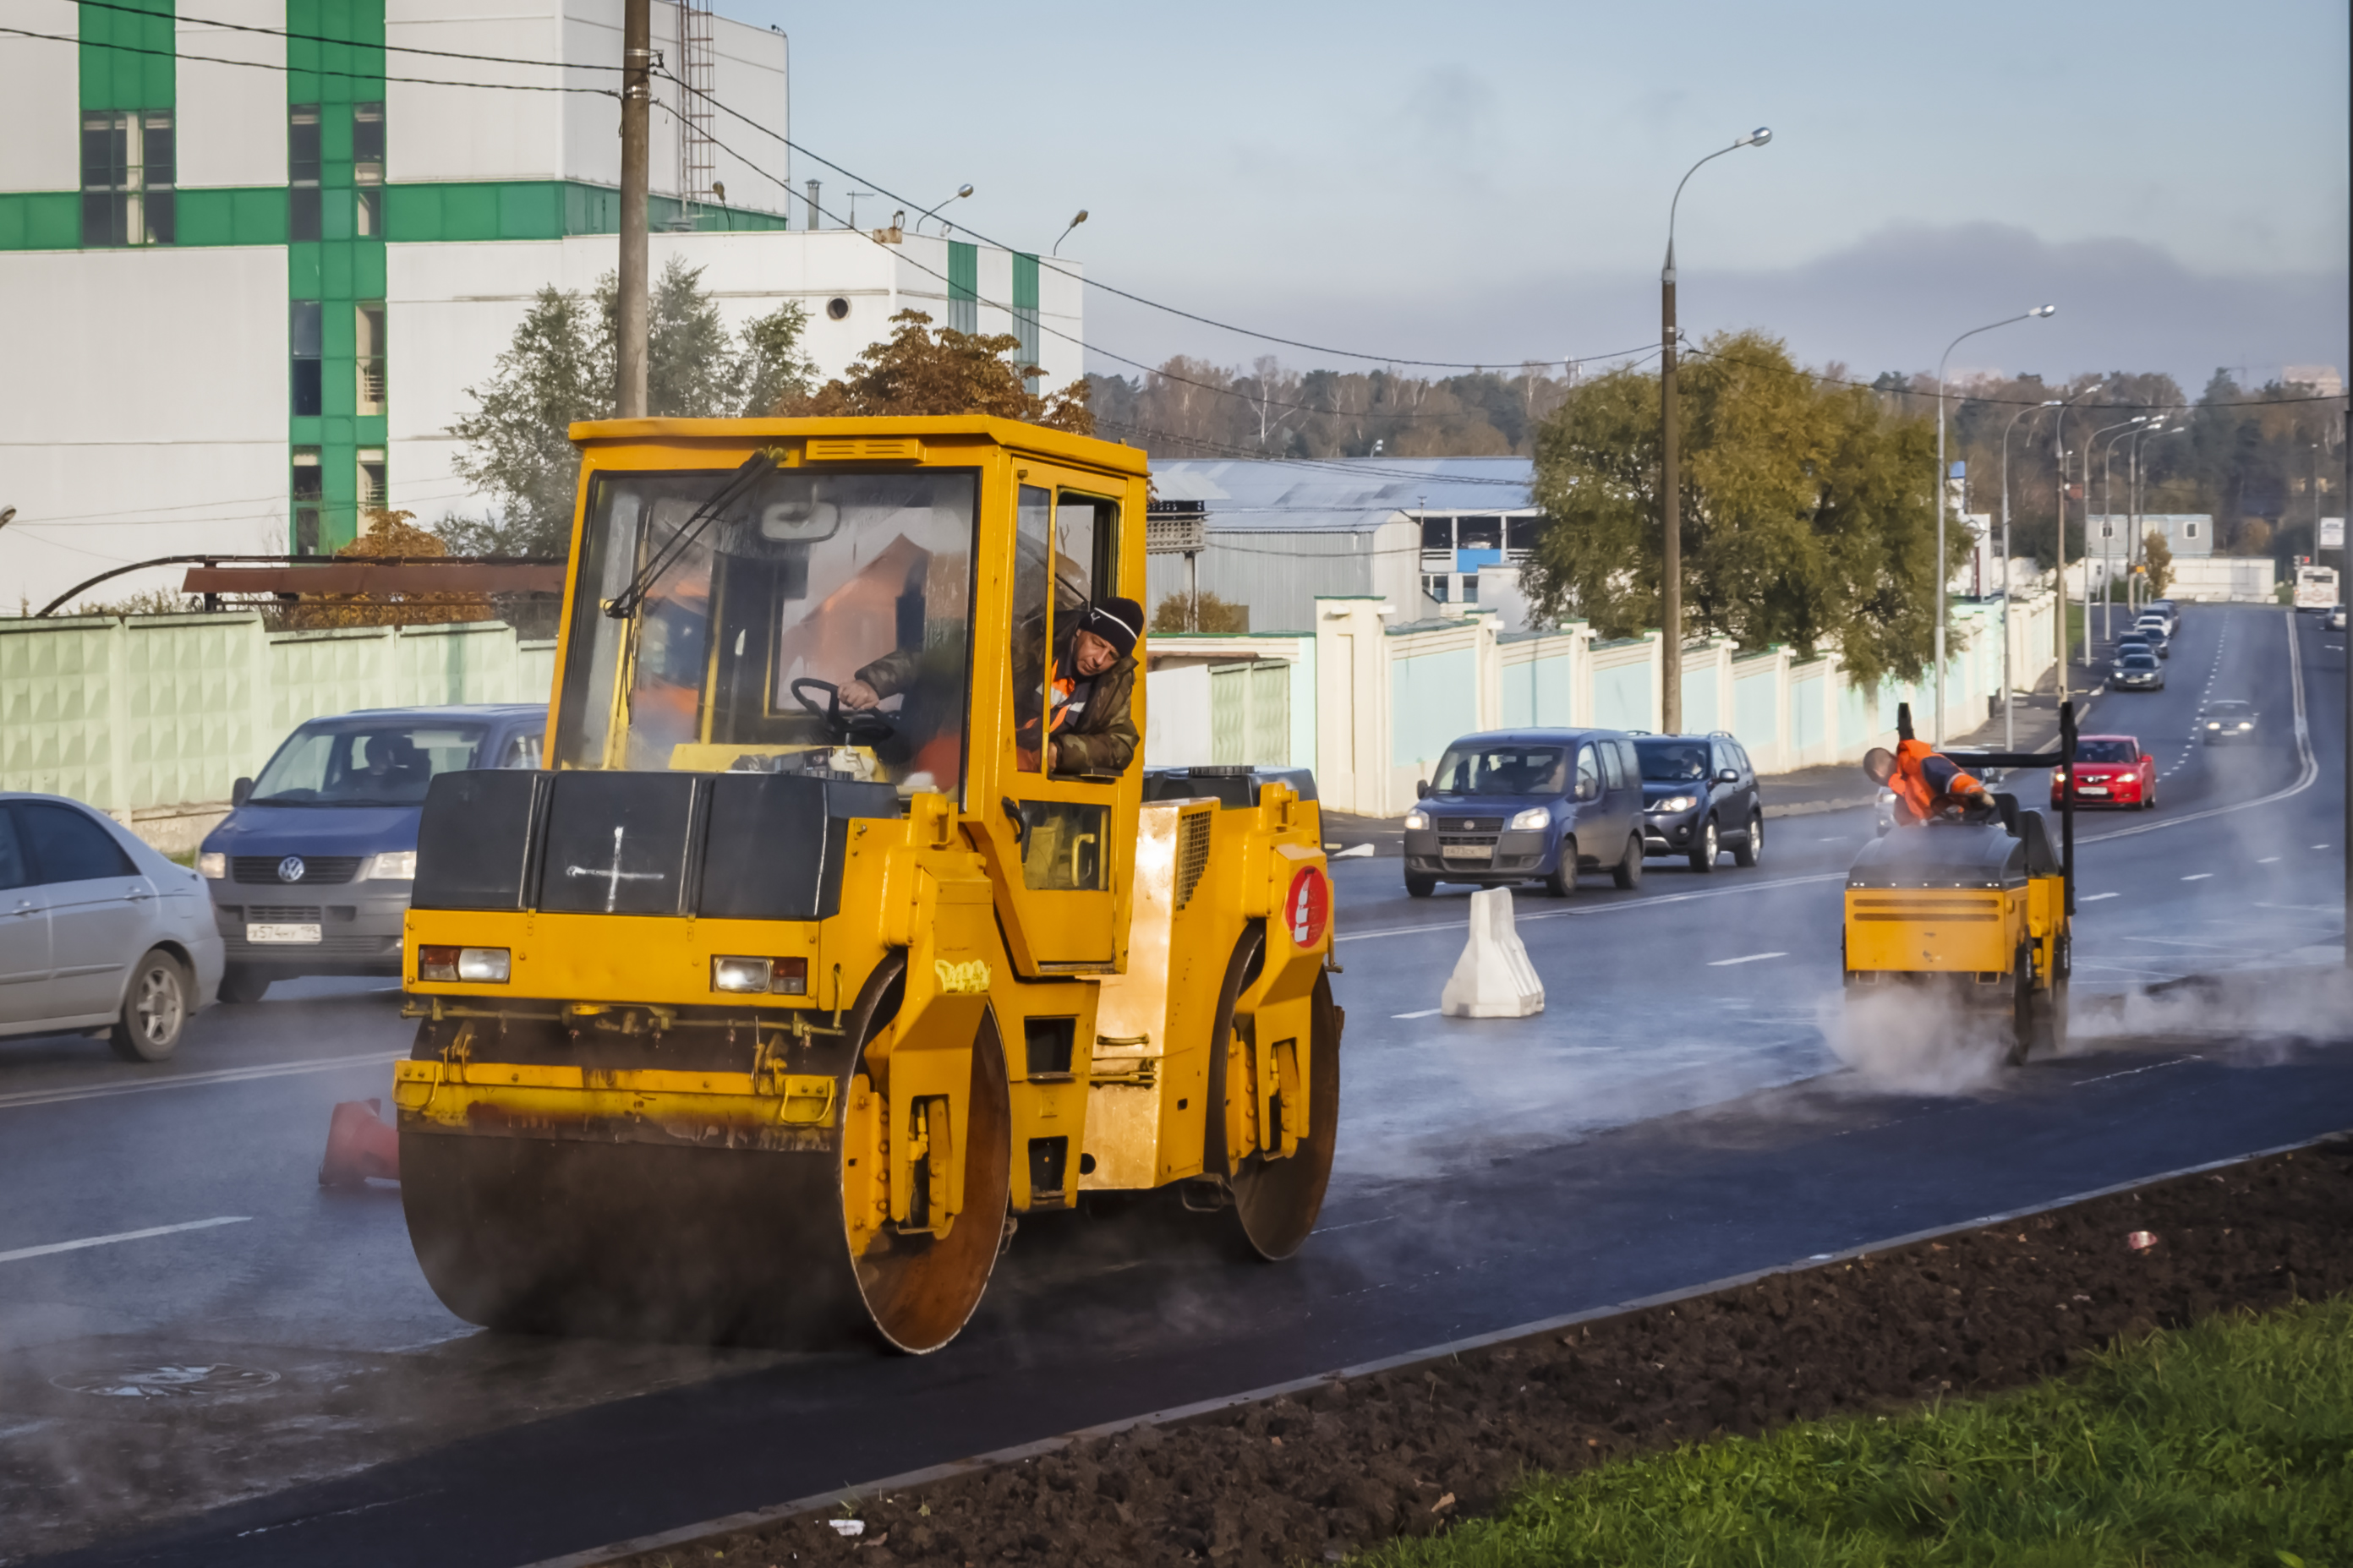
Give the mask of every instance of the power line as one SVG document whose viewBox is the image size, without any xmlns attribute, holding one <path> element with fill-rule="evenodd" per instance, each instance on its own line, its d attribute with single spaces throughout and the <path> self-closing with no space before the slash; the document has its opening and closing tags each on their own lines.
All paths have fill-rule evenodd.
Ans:
<svg viewBox="0 0 2353 1568">
<path fill-rule="evenodd" d="M 1494 362 L 1446 362 L 1366 353 L 1320 345 L 1246 328 L 1159 301 L 1060 268 L 1050 257 L 1037 258 L 1042 269 L 1149 308 L 1246 337 L 1314 353 L 1386 364 L 1483 371 Z M 691 87 L 665 69 L 657 72 L 728 115 L 793 151 L 855 182 L 871 185 L 875 193 L 906 204 L 912 209 L 916 204 L 870 177 L 848 169 L 754 120 L 713 95 Z M 1642 353 L 1642 345 L 1629 349 L 1589 355 L 1522 359 L 1520 365 L 1577 364 Z M 1013 247 L 960 222 L 953 226 L 996 247 L 1012 251 Z M 741 153 L 733 153 L 750 164 Z"/>
<path fill-rule="evenodd" d="M 290 67 L 285 64 L 204 56 L 174 49 L 159 49 L 132 45 L 111 43 L 100 47 L 121 52 L 285 73 L 300 69 L 314 74 L 353 79 L 490 89 L 578 94 L 618 98 L 617 89 L 549 84 L 473 82 L 398 76 L 384 73 L 342 70 L 325 67 Z M 76 37 L 0 25 L 0 33 L 78 46 L 82 41 Z"/>
<path fill-rule="evenodd" d="M 196 16 L 180 11 L 175 20 L 198 26 L 311 42 L 496 64 L 529 66 L 545 68 L 620 71 L 627 68 L 584 62 L 543 61 L 435 49 L 387 42 L 375 43 Z M 111 0 L 77 0 L 79 6 L 114 11 L 153 18 L 159 15 L 145 8 Z M 120 46 L 105 45 L 92 47 L 115 47 Z"/>
</svg>

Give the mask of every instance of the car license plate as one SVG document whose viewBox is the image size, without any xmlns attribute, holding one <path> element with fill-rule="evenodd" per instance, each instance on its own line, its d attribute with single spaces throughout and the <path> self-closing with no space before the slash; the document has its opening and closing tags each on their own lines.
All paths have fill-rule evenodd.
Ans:
<svg viewBox="0 0 2353 1568">
<path fill-rule="evenodd" d="M 2079 793 L 2085 795 L 2105 795 L 2110 793 L 2109 789 L 2103 785 L 2081 785 L 2079 789 Z"/>
<path fill-rule="evenodd" d="M 321 924 L 271 924 L 249 923 L 246 928 L 247 941 L 252 943 L 316 943 L 322 940 Z"/>
<path fill-rule="evenodd" d="M 1475 862 L 1488 862 L 1492 858 L 1492 847 L 1484 846 L 1449 846 L 1442 847 L 1441 858 L 1447 861 Z"/>
</svg>

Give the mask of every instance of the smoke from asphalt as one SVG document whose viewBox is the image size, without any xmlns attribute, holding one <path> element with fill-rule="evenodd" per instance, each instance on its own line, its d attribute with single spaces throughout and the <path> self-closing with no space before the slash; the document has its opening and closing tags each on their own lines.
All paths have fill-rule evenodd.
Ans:
<svg viewBox="0 0 2353 1568">
<path fill-rule="evenodd" d="M 1879 991 L 1833 993 L 1824 997 L 1818 1010 L 1820 1027 L 1832 1052 L 1872 1088 L 1937 1094 L 1961 1094 L 1987 1086 L 2004 1067 L 2010 1042 L 2010 1014 L 1961 1009 L 1926 991 L 1896 987 Z"/>
</svg>

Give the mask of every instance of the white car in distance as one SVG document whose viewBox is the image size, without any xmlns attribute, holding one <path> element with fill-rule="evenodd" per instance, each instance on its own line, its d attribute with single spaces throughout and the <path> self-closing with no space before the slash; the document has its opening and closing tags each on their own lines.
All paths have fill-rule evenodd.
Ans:
<svg viewBox="0 0 2353 1568">
<path fill-rule="evenodd" d="M 105 1036 L 118 1055 L 132 1061 L 162 1061 L 176 1048 L 188 1018 L 216 994 L 225 957 L 206 888 L 195 871 L 173 862 L 102 814 L 70 799 L 37 794 L 0 793 L 0 1037 L 82 1032 Z"/>
</svg>

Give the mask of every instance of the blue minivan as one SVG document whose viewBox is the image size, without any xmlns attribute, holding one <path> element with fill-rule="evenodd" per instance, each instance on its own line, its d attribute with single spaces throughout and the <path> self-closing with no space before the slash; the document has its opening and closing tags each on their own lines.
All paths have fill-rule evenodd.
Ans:
<svg viewBox="0 0 2353 1568">
<path fill-rule="evenodd" d="M 1441 880 L 1493 887 L 1540 880 L 1554 897 L 1569 896 L 1582 870 L 1608 870 L 1621 889 L 1640 886 L 1643 866 L 1642 780 L 1632 741 L 1621 731 L 1528 729 L 1471 734 L 1451 742 L 1405 823 L 1405 888 L 1412 898 L 1429 897 Z"/>
<path fill-rule="evenodd" d="M 535 704 L 373 710 L 311 720 L 295 729 L 255 779 L 236 781 L 231 814 L 201 843 L 197 868 L 207 882 L 227 962 L 218 995 L 225 1002 L 259 1001 L 274 981 L 301 975 L 402 975 L 403 926 L 413 886 L 419 820 L 428 784 L 436 773 L 472 768 L 539 768 L 547 710 Z"/>
</svg>

